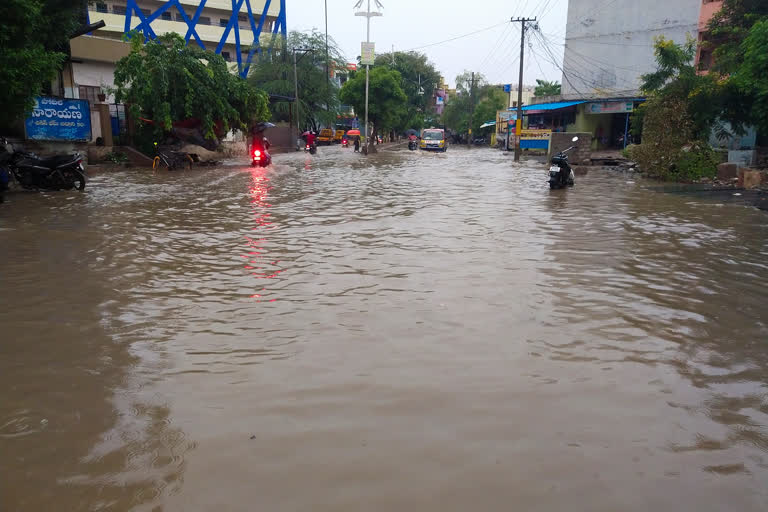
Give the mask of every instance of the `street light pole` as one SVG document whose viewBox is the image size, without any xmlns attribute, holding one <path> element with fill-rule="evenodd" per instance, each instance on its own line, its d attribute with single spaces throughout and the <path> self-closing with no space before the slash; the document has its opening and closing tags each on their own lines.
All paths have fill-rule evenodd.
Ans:
<svg viewBox="0 0 768 512">
<path fill-rule="evenodd" d="M 368 138 L 368 116 L 369 94 L 369 64 L 366 65 L 365 103 L 364 136 L 366 145 L 365 152 L 367 155 L 370 145 Z M 382 13 L 375 11 L 371 12 L 371 0 L 367 0 L 367 10 L 364 12 L 358 12 L 354 14 L 357 16 L 365 16 L 367 19 L 367 24 L 366 43 L 370 43 L 370 18 L 374 16 L 382 16 Z M 355 6 L 356 8 L 362 5 L 363 0 L 359 0 Z M 374 0 L 378 8 L 383 6 L 378 0 Z"/>
</svg>

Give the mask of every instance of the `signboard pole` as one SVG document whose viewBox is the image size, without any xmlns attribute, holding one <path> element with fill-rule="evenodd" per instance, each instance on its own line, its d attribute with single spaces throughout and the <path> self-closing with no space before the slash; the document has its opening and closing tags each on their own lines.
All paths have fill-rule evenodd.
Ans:
<svg viewBox="0 0 768 512">
<path fill-rule="evenodd" d="M 382 16 L 382 13 L 377 11 L 371 11 L 371 0 L 367 0 L 367 10 L 364 12 L 357 12 L 355 16 L 365 16 L 367 19 L 367 27 L 366 42 L 362 46 L 361 63 L 366 65 L 365 110 L 365 116 L 364 135 L 365 141 L 364 154 L 367 154 L 369 149 L 368 132 L 369 78 L 369 70 L 374 58 L 373 53 L 373 48 L 370 42 L 370 19 L 374 16 Z M 359 0 L 354 8 L 360 7 L 364 0 Z M 378 7 L 383 7 L 379 1 L 375 0 Z"/>
</svg>

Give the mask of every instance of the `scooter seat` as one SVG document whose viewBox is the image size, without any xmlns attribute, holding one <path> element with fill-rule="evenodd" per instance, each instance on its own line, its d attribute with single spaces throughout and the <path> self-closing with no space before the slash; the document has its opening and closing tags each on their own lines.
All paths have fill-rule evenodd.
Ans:
<svg viewBox="0 0 768 512">
<path fill-rule="evenodd" d="M 28 161 L 34 165 L 44 167 L 51 169 L 54 169 L 63 165 L 68 164 L 76 160 L 76 156 L 72 155 L 57 155 L 47 158 L 39 159 L 28 159 Z"/>
</svg>

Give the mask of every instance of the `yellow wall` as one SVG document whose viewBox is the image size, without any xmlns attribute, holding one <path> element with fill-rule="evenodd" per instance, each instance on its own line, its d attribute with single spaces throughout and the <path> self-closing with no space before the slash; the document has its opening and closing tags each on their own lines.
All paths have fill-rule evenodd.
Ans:
<svg viewBox="0 0 768 512">
<path fill-rule="evenodd" d="M 566 126 L 566 132 L 573 132 L 590 133 L 593 135 L 592 150 L 599 150 L 604 149 L 598 137 L 598 132 L 601 127 L 604 137 L 609 138 L 611 133 L 612 121 L 613 116 L 610 114 L 590 114 L 586 113 L 586 107 L 587 103 L 577 105 L 576 109 L 575 122 Z"/>
</svg>

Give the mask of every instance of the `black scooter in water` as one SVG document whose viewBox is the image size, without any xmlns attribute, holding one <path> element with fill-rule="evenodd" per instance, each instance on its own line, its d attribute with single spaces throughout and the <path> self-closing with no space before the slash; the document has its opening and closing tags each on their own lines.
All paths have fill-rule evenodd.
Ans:
<svg viewBox="0 0 768 512">
<path fill-rule="evenodd" d="M 0 138 L 0 166 L 6 169 L 21 186 L 26 189 L 67 190 L 76 189 L 82 192 L 86 185 L 86 179 L 82 156 L 78 153 L 67 155 L 59 155 L 47 158 L 40 158 L 29 152 L 18 151 L 4 138 Z"/>
<path fill-rule="evenodd" d="M 551 161 L 552 165 L 549 171 L 549 181 L 550 189 L 558 189 L 574 185 L 574 173 L 568 161 L 567 153 L 575 148 L 577 146 L 572 146 L 562 151 L 561 151 L 554 156 Z M 573 137 L 572 142 L 579 141 L 578 137 Z"/>
<path fill-rule="evenodd" d="M 418 141 L 415 139 L 410 139 L 408 143 L 408 149 L 412 151 L 417 150 L 418 148 Z"/>
</svg>

